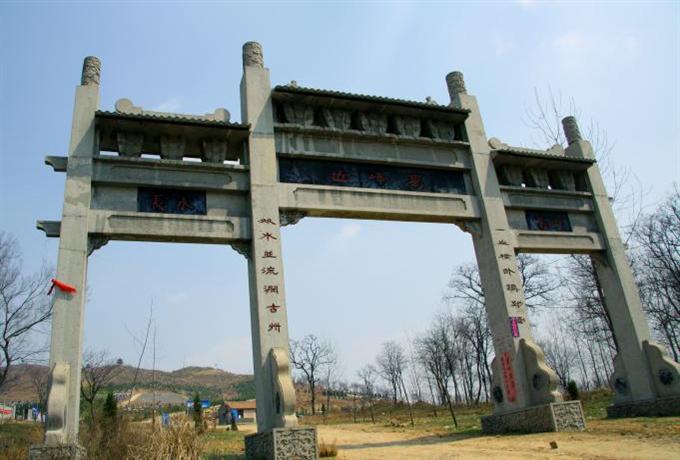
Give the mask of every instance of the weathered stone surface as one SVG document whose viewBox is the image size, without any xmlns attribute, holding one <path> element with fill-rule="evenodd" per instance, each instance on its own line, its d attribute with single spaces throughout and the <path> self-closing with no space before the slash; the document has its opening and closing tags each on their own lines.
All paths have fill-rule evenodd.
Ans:
<svg viewBox="0 0 680 460">
<path fill-rule="evenodd" d="M 583 431 L 585 427 L 585 422 L 580 401 L 568 401 L 541 405 L 502 414 L 494 414 L 482 418 L 482 429 L 485 434 L 497 434 L 515 432 L 522 432 L 526 433 L 535 432 L 570 431 Z"/>
<path fill-rule="evenodd" d="M 61 445 L 52 446 L 44 445 L 32 445 L 29 450 L 29 460 L 84 460 L 86 457 L 86 452 L 84 448 L 76 444 L 63 444 Z"/>
<path fill-rule="evenodd" d="M 394 116 L 395 127 L 398 134 L 407 136 L 416 137 L 420 136 L 421 128 L 421 123 L 419 118 L 402 116 Z"/>
<path fill-rule="evenodd" d="M 118 150 L 121 156 L 128 157 L 137 157 L 141 156 L 144 137 L 142 133 L 124 132 L 118 132 L 117 134 Z"/>
<path fill-rule="evenodd" d="M 450 141 L 455 140 L 455 127 L 451 124 L 447 122 L 436 120 L 426 120 L 425 122 L 428 130 L 434 138 L 439 139 Z"/>
<path fill-rule="evenodd" d="M 303 428 L 276 428 L 270 431 L 253 434 L 245 437 L 246 451 L 246 458 L 256 460 L 316 460 L 318 456 L 317 438 L 316 429 L 311 427 Z"/>
<path fill-rule="evenodd" d="M 81 85 L 99 85 L 100 80 L 100 76 L 101 62 L 97 57 L 89 56 L 84 59 L 81 77 Z"/>
<path fill-rule="evenodd" d="M 301 104 L 283 104 L 283 109 L 287 122 L 304 126 L 312 126 L 314 121 L 314 111 L 313 107 Z"/>
<path fill-rule="evenodd" d="M 351 122 L 351 114 L 348 110 L 336 109 L 322 108 L 320 112 L 322 121 L 326 127 L 342 130 L 346 130 L 349 129 Z"/>
<path fill-rule="evenodd" d="M 383 114 L 375 113 L 360 113 L 358 116 L 358 122 L 359 128 L 363 131 L 371 132 L 381 134 L 385 134 L 387 131 L 387 116 Z"/>
<path fill-rule="evenodd" d="M 249 66 L 263 68 L 264 64 L 263 57 L 263 52 L 262 47 L 259 43 L 252 41 L 246 42 L 243 46 L 243 66 Z"/>
<path fill-rule="evenodd" d="M 466 94 L 467 92 L 464 80 L 464 76 L 462 72 L 458 71 L 453 71 L 446 76 L 446 81 L 450 96 L 453 100 L 456 95 L 461 94 Z"/>
<path fill-rule="evenodd" d="M 673 397 L 671 398 L 657 399 L 656 401 L 636 402 L 621 404 L 615 404 L 607 407 L 607 418 L 613 418 L 636 417 L 661 416 L 680 416 L 680 397 Z"/>
<path fill-rule="evenodd" d="M 572 116 L 567 116 L 562 121 L 565 136 L 569 145 L 570 145 L 582 139 L 582 138 L 576 119 Z"/>
</svg>

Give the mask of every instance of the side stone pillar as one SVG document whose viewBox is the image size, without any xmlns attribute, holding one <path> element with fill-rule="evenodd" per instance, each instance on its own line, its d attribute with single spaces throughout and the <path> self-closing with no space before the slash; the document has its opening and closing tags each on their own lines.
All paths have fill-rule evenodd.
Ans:
<svg viewBox="0 0 680 460">
<path fill-rule="evenodd" d="M 92 166 L 93 156 L 96 148 L 95 113 L 98 107 L 99 93 L 100 61 L 94 57 L 88 57 L 84 60 L 81 83 L 76 90 L 61 226 L 56 278 L 75 287 L 77 292 L 73 294 L 54 289 L 50 355 L 50 365 L 51 369 L 47 408 L 48 415 L 45 437 L 45 446 L 38 446 L 31 449 L 31 458 L 39 458 L 43 455 L 50 459 L 51 452 L 69 452 L 68 456 L 59 458 L 78 458 L 83 452 L 78 446 L 79 411 L 84 311 L 86 296 L 86 279 L 88 252 L 88 215 L 90 207 Z"/>
<path fill-rule="evenodd" d="M 591 255 L 591 259 L 595 268 L 603 297 L 603 301 L 611 323 L 618 351 L 614 361 L 614 371 L 610 382 L 614 392 L 614 404 L 607 409 L 609 417 L 664 415 L 680 415 L 680 365 L 672 359 L 662 347 L 652 341 L 649 326 L 644 313 L 638 289 L 628 261 L 611 205 L 597 163 L 595 163 L 587 170 L 587 179 L 593 198 L 595 217 L 606 248 L 604 253 Z M 567 155 L 595 159 L 590 143 L 582 139 L 576 120 L 572 116 L 563 119 L 563 126 L 568 142 Z"/>
<path fill-rule="evenodd" d="M 508 223 L 500 190 L 476 98 L 467 94 L 462 74 L 454 71 L 446 77 L 453 106 L 471 110 L 465 124 L 472 157 L 472 182 L 478 197 L 482 216 L 481 222 L 464 224 L 465 229 L 472 233 L 476 257 L 484 290 L 487 315 L 493 339 L 495 358 L 492 365 L 493 375 L 492 394 L 495 403 L 494 414 L 481 419 L 483 430 L 488 433 L 515 431 L 552 431 L 585 428 L 580 402 L 563 403 L 560 393 L 556 391 L 557 377 L 545 362 L 543 353 L 533 340 L 529 323 L 521 275 L 516 258 L 516 243 L 515 236 Z M 560 408 L 566 404 L 569 408 L 568 413 L 574 414 L 566 424 L 561 416 L 565 411 Z"/>
<path fill-rule="evenodd" d="M 313 428 L 297 428 L 297 418 L 295 414 L 295 395 L 289 362 L 289 343 L 282 258 L 278 193 L 277 162 L 275 146 L 269 72 L 264 65 L 261 45 L 249 41 L 243 48 L 243 78 L 241 84 L 241 103 L 243 122 L 251 124 L 248 145 L 248 161 L 250 173 L 250 191 L 252 234 L 252 241 L 248 258 L 251 312 L 251 327 L 255 384 L 256 388 L 258 433 L 246 438 L 246 455 L 250 458 L 292 458 L 309 459 L 316 458 L 316 435 Z"/>
</svg>

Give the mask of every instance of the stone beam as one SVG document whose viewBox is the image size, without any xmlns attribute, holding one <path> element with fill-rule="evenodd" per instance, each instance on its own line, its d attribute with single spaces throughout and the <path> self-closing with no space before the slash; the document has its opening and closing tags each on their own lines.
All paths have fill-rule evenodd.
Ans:
<svg viewBox="0 0 680 460">
<path fill-rule="evenodd" d="M 477 198 L 470 195 L 457 195 L 433 193 L 418 193 L 389 190 L 379 190 L 360 188 L 279 183 L 278 187 L 279 204 L 282 209 L 295 210 L 310 216 L 325 217 L 346 217 L 372 219 L 429 222 L 454 222 L 460 220 L 480 219 L 480 212 Z"/>
</svg>

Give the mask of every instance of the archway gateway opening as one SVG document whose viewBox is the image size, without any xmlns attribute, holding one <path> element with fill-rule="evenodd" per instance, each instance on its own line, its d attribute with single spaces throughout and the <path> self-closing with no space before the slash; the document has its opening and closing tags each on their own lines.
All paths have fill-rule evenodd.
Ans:
<svg viewBox="0 0 680 460">
<path fill-rule="evenodd" d="M 88 255 L 107 240 L 210 242 L 232 245 L 248 259 L 254 370 L 256 384 L 258 433 L 245 439 L 248 457 L 287 458 L 316 458 L 316 430 L 298 426 L 288 355 L 288 330 L 279 228 L 309 216 L 438 222 L 457 225 L 471 234 L 482 281 L 496 358 L 493 364 L 494 413 L 481 420 L 485 433 L 584 429 L 583 415 L 579 401 L 562 402 L 554 375 L 532 337 L 516 257 L 520 252 L 584 253 L 593 258 L 619 348 L 612 378 L 616 398 L 608 413 L 613 416 L 678 412 L 680 408 L 680 367 L 652 340 L 603 182 L 589 142 L 583 139 L 573 116 L 562 120 L 568 144 L 544 151 L 512 147 L 486 136 L 475 97 L 468 95 L 461 72 L 453 72 L 445 77 L 452 102 L 447 106 L 299 87 L 295 84 L 272 87 L 260 44 L 249 42 L 244 45 L 241 90 L 242 123 L 231 123 L 226 109 L 202 116 L 148 112 L 124 99 L 118 101 L 114 113 L 98 110 L 100 63 L 98 58 L 86 57 L 76 99 L 68 157 L 47 157 L 46 162 L 67 175 L 61 222 L 38 222 L 48 235 L 60 237 L 57 279 L 75 287 L 77 292 L 55 291 L 50 361 L 52 368 L 45 446 L 34 449 L 35 455 L 55 447 L 77 451 L 78 411 L 85 279 Z M 100 151 L 118 152 L 119 156 L 101 156 Z M 201 158 L 201 162 L 181 161 L 186 157 Z M 158 154 L 160 158 L 141 158 L 142 154 Z"/>
</svg>

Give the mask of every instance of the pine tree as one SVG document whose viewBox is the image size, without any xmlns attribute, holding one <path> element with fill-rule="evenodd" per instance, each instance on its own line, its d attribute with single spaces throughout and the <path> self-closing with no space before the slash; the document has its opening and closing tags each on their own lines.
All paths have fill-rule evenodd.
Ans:
<svg viewBox="0 0 680 460">
<path fill-rule="evenodd" d="M 108 419 L 115 419 L 117 414 L 117 402 L 112 392 L 108 392 L 107 396 L 104 404 L 103 411 L 104 416 Z"/>
</svg>

